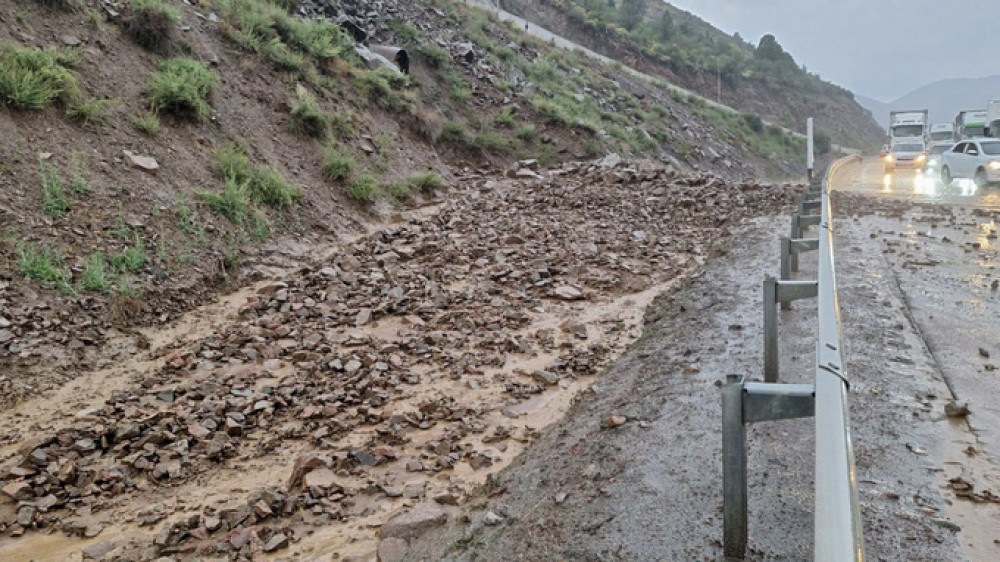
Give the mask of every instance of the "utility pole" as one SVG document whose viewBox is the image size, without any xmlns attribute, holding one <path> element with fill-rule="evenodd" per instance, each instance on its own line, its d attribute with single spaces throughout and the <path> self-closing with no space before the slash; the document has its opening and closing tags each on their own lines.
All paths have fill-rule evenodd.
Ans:
<svg viewBox="0 0 1000 562">
<path fill-rule="evenodd" d="M 814 119 L 811 117 L 807 119 L 807 179 L 811 182 L 813 178 L 814 162 Z"/>
<path fill-rule="evenodd" d="M 717 65 L 717 103 L 721 104 L 721 57 L 717 56 L 716 59 Z"/>
</svg>

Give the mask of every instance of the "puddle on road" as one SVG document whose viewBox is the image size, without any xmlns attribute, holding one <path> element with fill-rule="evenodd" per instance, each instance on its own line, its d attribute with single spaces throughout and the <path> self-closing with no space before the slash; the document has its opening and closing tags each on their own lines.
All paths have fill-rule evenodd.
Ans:
<svg viewBox="0 0 1000 562">
<path fill-rule="evenodd" d="M 961 527 L 958 537 L 966 557 L 972 562 L 993 562 L 1000 558 L 1000 504 L 987 502 L 979 503 L 970 499 L 958 497 L 949 482 L 953 478 L 960 477 L 974 485 L 976 493 L 987 490 L 1000 495 L 1000 475 L 995 462 L 982 451 L 983 447 L 965 422 L 946 420 L 944 434 L 946 439 L 941 461 L 944 470 L 939 472 L 939 482 L 943 496 L 951 503 L 946 510 L 951 519 Z M 966 452 L 970 447 L 980 452 L 971 456 Z"/>
</svg>

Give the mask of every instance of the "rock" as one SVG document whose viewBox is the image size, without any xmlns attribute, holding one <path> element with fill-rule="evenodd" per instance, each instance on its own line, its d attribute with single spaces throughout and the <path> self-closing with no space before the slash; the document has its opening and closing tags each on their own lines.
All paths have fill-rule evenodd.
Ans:
<svg viewBox="0 0 1000 562">
<path fill-rule="evenodd" d="M 981 357 L 985 358 L 989 358 L 991 353 L 987 350 L 983 348 L 979 348 L 978 352 Z"/>
<path fill-rule="evenodd" d="M 16 481 L 5 485 L 0 491 L 11 498 L 18 501 L 30 500 L 34 495 L 31 485 L 25 481 Z"/>
<path fill-rule="evenodd" d="M 1 316 L 0 317 L 0 328 L 8 328 L 12 325 L 10 320 L 7 319 Z"/>
<path fill-rule="evenodd" d="M 359 327 L 363 326 L 367 324 L 371 321 L 372 314 L 372 310 L 369 308 L 362 308 L 358 313 L 355 319 L 355 326 Z"/>
<path fill-rule="evenodd" d="M 444 510 L 436 503 L 429 501 L 425 501 L 418 504 L 408 511 L 397 515 L 391 518 L 382 526 L 380 535 L 382 539 L 391 538 L 411 539 L 419 536 L 428 529 L 442 525 L 447 521 L 448 517 Z"/>
<path fill-rule="evenodd" d="M 947 417 L 952 418 L 964 418 L 971 414 L 967 404 L 959 404 L 953 400 L 945 404 L 945 412 Z"/>
<path fill-rule="evenodd" d="M 138 155 L 128 150 L 124 150 L 123 153 L 129 160 L 133 166 L 154 174 L 157 173 L 160 167 L 156 160 L 151 157 Z"/>
<path fill-rule="evenodd" d="M 296 490 L 303 482 L 305 475 L 315 470 L 326 467 L 326 461 L 320 457 L 312 455 L 302 455 L 297 457 L 293 465 L 292 472 L 286 486 L 289 492 Z"/>
<path fill-rule="evenodd" d="M 572 301 L 584 299 L 584 295 L 580 290 L 567 285 L 556 287 L 554 291 L 555 296 L 563 300 Z"/>
<path fill-rule="evenodd" d="M 60 36 L 60 39 L 63 44 L 70 47 L 76 47 L 82 44 L 81 40 L 77 37 L 69 34 Z"/>
<path fill-rule="evenodd" d="M 271 552 L 282 549 L 287 548 L 289 544 L 289 540 L 287 536 L 281 532 L 272 537 L 264 544 L 263 549 L 264 552 Z"/>
<path fill-rule="evenodd" d="M 623 162 L 621 156 L 616 153 L 610 153 L 598 163 L 599 167 L 610 169 L 614 168 L 618 166 Z"/>
<path fill-rule="evenodd" d="M 488 511 L 483 518 L 483 523 L 488 526 L 494 526 L 498 525 L 503 522 L 503 517 L 499 515 L 492 511 Z"/>
<path fill-rule="evenodd" d="M 607 423 L 608 423 L 608 427 L 612 428 L 617 427 L 623 425 L 627 422 L 627 418 L 623 416 L 613 415 L 608 418 Z"/>
<path fill-rule="evenodd" d="M 83 560 L 101 560 L 115 548 L 115 544 L 111 541 L 107 540 L 102 540 L 83 549 L 82 553 L 83 557 Z"/>
<path fill-rule="evenodd" d="M 569 319 L 562 323 L 561 328 L 564 331 L 571 334 L 580 339 L 588 339 L 588 333 L 586 325 L 579 321 L 574 319 Z"/>
<path fill-rule="evenodd" d="M 333 471 L 325 467 L 315 469 L 306 474 L 303 479 L 303 486 L 308 489 L 315 489 L 323 491 L 328 490 L 336 485 L 335 476 Z"/>
<path fill-rule="evenodd" d="M 407 555 L 408 545 L 406 540 L 400 538 L 390 537 L 382 539 L 379 543 L 377 551 L 377 558 L 378 562 L 404 562 L 408 560 Z"/>
<path fill-rule="evenodd" d="M 559 380 L 559 376 L 549 371 L 537 371 L 532 373 L 532 377 L 536 380 L 546 385 L 550 386 L 558 384 Z"/>
</svg>

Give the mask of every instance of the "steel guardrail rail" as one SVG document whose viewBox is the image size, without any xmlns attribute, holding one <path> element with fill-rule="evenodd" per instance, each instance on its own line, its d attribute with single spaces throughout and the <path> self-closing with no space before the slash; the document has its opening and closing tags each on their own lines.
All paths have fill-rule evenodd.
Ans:
<svg viewBox="0 0 1000 562">
<path fill-rule="evenodd" d="M 844 368 L 842 327 L 834 258 L 834 224 L 830 198 L 832 177 L 842 165 L 856 156 L 839 160 L 830 166 L 822 184 L 821 222 L 819 227 L 818 296 L 819 326 L 816 357 L 815 386 L 815 469 L 814 560 L 824 562 L 862 561 L 866 558 L 857 488 L 857 479 L 852 441 L 847 391 L 849 387 Z"/>
<path fill-rule="evenodd" d="M 822 181 L 814 180 L 793 215 L 791 237 L 781 238 L 781 278 L 766 277 L 763 284 L 764 308 L 764 383 L 749 382 L 746 375 L 728 375 L 722 393 L 723 517 L 723 551 L 727 560 L 745 559 L 748 540 L 747 448 L 746 425 L 815 416 L 814 529 L 814 560 L 822 562 L 863 562 L 866 558 L 858 499 L 847 393 L 849 385 L 844 373 L 842 330 L 834 261 L 834 230 L 830 179 L 844 163 L 858 158 L 851 156 L 832 163 Z M 787 311 L 793 301 L 811 298 L 818 300 L 816 359 L 813 385 L 779 383 L 779 340 L 777 306 Z M 798 254 L 805 251 L 819 251 L 816 280 L 793 279 L 791 273 L 798 270 Z M 814 225 L 820 230 L 816 238 L 803 238 L 803 229 Z"/>
</svg>

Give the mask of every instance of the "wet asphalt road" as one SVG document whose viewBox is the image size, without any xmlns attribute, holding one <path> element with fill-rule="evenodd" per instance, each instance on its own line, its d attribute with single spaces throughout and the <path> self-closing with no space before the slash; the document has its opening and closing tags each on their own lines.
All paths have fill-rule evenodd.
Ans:
<svg viewBox="0 0 1000 562">
<path fill-rule="evenodd" d="M 833 189 L 844 194 L 865 194 L 867 201 L 846 201 L 841 211 L 855 220 L 841 222 L 837 243 L 850 244 L 867 255 L 873 271 L 883 270 L 898 287 L 909 319 L 931 357 L 936 376 L 948 384 L 950 394 L 961 403 L 967 403 L 971 412 L 965 423 L 942 421 L 944 431 L 938 444 L 929 444 L 944 469 L 944 479 L 959 476 L 977 488 L 995 493 L 1000 489 L 1000 338 L 1000 301 L 998 261 L 997 222 L 1000 217 L 1000 187 L 978 188 L 966 179 L 945 188 L 937 178 L 906 170 L 885 175 L 880 162 L 872 159 L 849 166 L 834 179 Z M 958 537 L 969 560 L 1000 560 L 1000 513 L 995 502 L 975 503 L 956 498 L 945 485 L 945 494 L 951 501 L 950 515 L 963 529 Z"/>
</svg>

